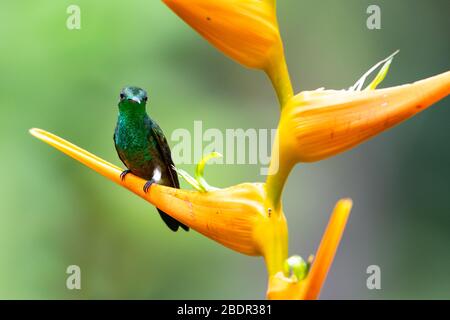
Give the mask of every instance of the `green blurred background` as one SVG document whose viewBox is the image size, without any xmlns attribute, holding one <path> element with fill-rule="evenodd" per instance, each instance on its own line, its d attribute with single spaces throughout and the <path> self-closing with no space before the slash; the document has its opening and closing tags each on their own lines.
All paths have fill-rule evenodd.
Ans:
<svg viewBox="0 0 450 320">
<path fill-rule="evenodd" d="M 122 86 L 133 84 L 149 89 L 151 105 L 150 112 L 168 135 L 176 128 L 192 129 L 194 120 L 203 120 L 204 128 L 275 128 L 278 120 L 277 103 L 269 82 L 262 73 L 246 69 L 222 56 L 160 2 L 150 0 L 94 1 L 8 0 L 0 3 L 0 68 L 1 118 L 0 135 L 2 178 L 0 192 L 0 298 L 86 299 L 117 298 L 159 299 L 261 299 L 265 297 L 266 277 L 262 259 L 239 255 L 194 232 L 173 234 L 165 227 L 154 209 L 142 200 L 30 136 L 27 129 L 37 127 L 51 131 L 119 165 L 112 139 L 117 113 L 117 97 Z M 290 230 L 290 253 L 306 256 L 315 251 L 335 202 L 341 197 L 351 196 L 356 204 L 321 298 L 365 299 L 370 298 L 450 298 L 450 130 L 450 100 L 445 100 L 404 124 L 347 153 L 319 163 L 297 166 L 290 178 L 284 196 L 284 204 Z M 296 91 L 325 87 L 338 89 L 349 87 L 372 65 L 397 49 L 401 49 L 383 86 L 399 85 L 449 70 L 450 1 L 446 0 L 346 1 L 278 0 L 278 13 L 291 74 Z M 210 165 L 207 170 L 207 181 L 218 186 L 227 186 L 246 181 L 264 181 L 256 165 Z M 366 28 L 366 7 L 376 3 L 382 8 L 382 30 L 371 31 Z M 66 290 L 66 267 L 73 264 L 80 265 L 82 274 L 82 290 Z M 374 264 L 382 267 L 381 290 L 366 289 L 366 267 Z M 81 7 L 81 30 L 66 29 L 66 9 L 72 3 Z M 193 166 L 182 165 L 183 169 L 192 172 Z"/>
</svg>

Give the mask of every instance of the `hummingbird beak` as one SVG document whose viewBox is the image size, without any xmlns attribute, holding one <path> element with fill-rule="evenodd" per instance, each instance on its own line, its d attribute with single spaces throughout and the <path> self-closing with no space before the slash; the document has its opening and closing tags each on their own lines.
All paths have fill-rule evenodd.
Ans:
<svg viewBox="0 0 450 320">
<path fill-rule="evenodd" d="M 132 97 L 132 98 L 128 100 L 131 100 L 140 104 L 141 102 L 141 100 L 140 99 L 136 97 Z"/>
</svg>

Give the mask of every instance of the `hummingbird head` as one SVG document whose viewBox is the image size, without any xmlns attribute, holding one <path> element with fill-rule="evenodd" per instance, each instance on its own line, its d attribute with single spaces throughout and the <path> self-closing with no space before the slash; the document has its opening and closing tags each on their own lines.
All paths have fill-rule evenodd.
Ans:
<svg viewBox="0 0 450 320">
<path fill-rule="evenodd" d="M 139 87 L 128 86 L 122 89 L 120 93 L 119 108 L 134 109 L 142 109 L 136 107 L 145 107 L 148 99 L 147 92 Z"/>
</svg>

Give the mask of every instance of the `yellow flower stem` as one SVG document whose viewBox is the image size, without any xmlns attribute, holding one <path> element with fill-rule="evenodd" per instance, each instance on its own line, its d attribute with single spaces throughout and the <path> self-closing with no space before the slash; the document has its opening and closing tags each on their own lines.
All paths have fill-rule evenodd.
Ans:
<svg viewBox="0 0 450 320">
<path fill-rule="evenodd" d="M 271 161 L 269 169 L 269 175 L 266 182 L 266 187 L 268 198 L 274 208 L 274 213 L 277 214 L 280 212 L 281 202 L 281 195 L 288 177 L 295 163 L 296 162 L 283 161 L 286 160 L 279 157 L 286 155 L 279 153 L 279 130 L 273 147 Z M 291 100 L 294 95 L 294 93 L 283 49 L 280 50 L 282 51 L 275 55 L 276 58 L 271 60 L 271 62 L 265 70 L 270 79 L 277 94 L 281 110 Z"/>
<path fill-rule="evenodd" d="M 280 105 L 281 110 L 286 105 L 289 100 L 293 97 L 294 93 L 284 53 L 283 54 L 283 49 L 280 49 L 281 53 L 275 54 L 275 58 L 270 60 L 270 62 L 265 69 L 266 74 L 268 75 L 276 92 Z"/>
<path fill-rule="evenodd" d="M 280 212 L 279 208 L 281 207 L 281 198 L 284 187 L 288 177 L 293 167 L 293 164 L 287 167 L 283 167 L 278 169 L 275 174 L 269 175 L 266 181 L 267 196 L 269 200 L 273 207 L 275 214 Z"/>
<path fill-rule="evenodd" d="M 269 170 L 269 174 L 265 185 L 267 197 L 266 208 L 268 215 L 267 225 L 263 227 L 266 246 L 263 251 L 269 277 L 283 270 L 284 264 L 288 256 L 288 229 L 286 219 L 282 210 L 281 197 L 285 184 L 295 162 L 280 158 L 280 156 L 286 156 L 279 153 L 279 138 L 278 133 L 272 150 L 272 155 Z"/>
<path fill-rule="evenodd" d="M 260 226 L 265 231 L 260 233 L 265 237 L 260 241 L 264 241 L 265 245 L 262 249 L 266 265 L 268 276 L 270 277 L 283 270 L 284 264 L 288 256 L 288 229 L 286 219 L 281 210 L 278 212 L 273 212 L 265 224 L 265 226 Z"/>
<path fill-rule="evenodd" d="M 289 175 L 296 163 L 294 160 L 287 158 L 289 155 L 284 152 L 280 152 L 280 127 L 278 130 L 272 150 L 272 155 L 270 164 L 269 169 L 269 173 L 266 182 L 267 197 L 274 210 L 276 214 L 280 212 L 281 204 L 281 198 L 284 187 Z"/>
</svg>

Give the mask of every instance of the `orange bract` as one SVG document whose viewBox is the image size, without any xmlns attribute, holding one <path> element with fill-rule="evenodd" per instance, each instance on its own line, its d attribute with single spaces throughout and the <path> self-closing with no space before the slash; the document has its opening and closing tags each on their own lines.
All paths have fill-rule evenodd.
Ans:
<svg viewBox="0 0 450 320">
<path fill-rule="evenodd" d="M 131 174 L 127 175 L 123 182 L 120 178 L 121 169 L 65 140 L 41 129 L 31 129 L 30 133 L 36 137 L 63 152 L 116 183 L 128 189 L 191 228 L 231 249 L 244 254 L 256 256 L 265 255 L 269 268 L 273 270 L 282 264 L 287 254 L 287 230 L 286 221 L 282 213 L 271 214 L 266 199 L 265 185 L 260 183 L 245 183 L 228 188 L 204 193 L 178 189 L 153 184 L 148 193 L 143 193 L 143 187 L 146 181 Z M 271 241 L 274 236 L 277 241 Z"/>
<path fill-rule="evenodd" d="M 163 0 L 175 13 L 213 45 L 231 58 L 248 67 L 262 69 L 266 67 L 273 54 L 278 54 L 282 48 L 277 22 L 275 8 L 273 1 L 261 0 Z"/>
<path fill-rule="evenodd" d="M 412 84 L 384 89 L 357 91 L 344 91 L 322 90 L 302 92 L 291 99 L 282 112 L 279 128 L 280 144 L 280 158 L 292 163 L 318 161 L 345 151 L 394 126 L 427 108 L 450 93 L 450 71 Z"/>
<path fill-rule="evenodd" d="M 162 0 L 169 7 L 182 19 L 214 46 L 230 58 L 247 67 L 264 70 L 270 79 L 277 94 L 281 107 L 294 95 L 285 59 L 283 46 L 277 20 L 275 0 Z"/>
</svg>

